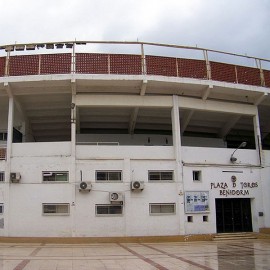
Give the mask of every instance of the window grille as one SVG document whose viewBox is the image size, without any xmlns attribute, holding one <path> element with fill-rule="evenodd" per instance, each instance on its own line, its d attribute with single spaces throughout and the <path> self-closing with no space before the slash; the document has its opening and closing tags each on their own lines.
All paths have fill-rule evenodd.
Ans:
<svg viewBox="0 0 270 270">
<path fill-rule="evenodd" d="M 123 205 L 96 205 L 96 216 L 102 216 L 111 215 L 109 216 L 118 215 L 122 215 L 123 211 Z"/>
<path fill-rule="evenodd" d="M 42 172 L 43 182 L 68 182 L 69 174 L 68 172 L 46 172 L 44 171 Z"/>
<path fill-rule="evenodd" d="M 67 203 L 59 203 L 55 204 L 49 203 L 44 203 L 43 206 L 43 215 L 69 215 L 70 209 L 69 204 Z"/>
<path fill-rule="evenodd" d="M 155 203 L 150 203 L 149 206 L 149 211 L 151 215 L 164 214 L 175 214 L 175 203 L 161 203 L 163 204 Z"/>
<path fill-rule="evenodd" d="M 96 181 L 100 182 L 107 181 L 122 181 L 122 171 L 96 171 Z"/>
<path fill-rule="evenodd" d="M 149 171 L 148 174 L 148 180 L 151 181 L 173 181 L 173 171 Z"/>
</svg>

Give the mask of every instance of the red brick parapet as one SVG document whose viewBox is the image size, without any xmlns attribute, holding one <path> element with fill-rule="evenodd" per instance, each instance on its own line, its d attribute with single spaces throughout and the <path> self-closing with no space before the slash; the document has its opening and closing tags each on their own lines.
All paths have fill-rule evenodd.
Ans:
<svg viewBox="0 0 270 270">
<path fill-rule="evenodd" d="M 61 54 L 25 55 L 17 56 L 10 56 L 8 62 L 5 57 L 0 57 L 0 77 L 9 76 L 23 76 L 34 75 L 57 74 L 68 74 L 72 73 L 83 74 L 108 74 L 131 75 L 142 75 L 140 74 L 153 75 L 208 80 L 207 69 L 207 64 L 205 60 L 200 60 L 146 55 L 143 63 L 141 55 L 123 54 L 78 53 L 75 54 L 74 64 L 75 68 L 72 70 L 72 53 L 63 53 Z M 212 80 L 217 81 L 249 85 L 270 87 L 270 71 L 262 69 L 230 64 L 209 61 Z"/>
</svg>

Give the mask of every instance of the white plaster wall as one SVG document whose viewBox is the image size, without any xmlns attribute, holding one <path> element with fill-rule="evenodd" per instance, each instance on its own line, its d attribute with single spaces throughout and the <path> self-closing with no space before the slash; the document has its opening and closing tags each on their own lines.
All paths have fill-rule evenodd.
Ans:
<svg viewBox="0 0 270 270">
<path fill-rule="evenodd" d="M 94 159 L 92 160 L 101 159 L 122 159 L 126 158 L 137 159 L 165 159 L 163 160 L 170 159 L 174 159 L 174 150 L 173 146 L 114 146 L 97 146 L 81 145 L 77 145 L 76 150 L 76 158 L 80 160 L 87 160 Z"/>
<path fill-rule="evenodd" d="M 39 157 L 48 157 L 61 156 L 65 157 L 66 156 L 70 156 L 71 152 L 71 142 L 40 142 L 36 143 L 36 142 L 32 143 L 28 142 L 29 143 L 13 143 L 12 148 L 12 154 L 11 152 L 12 157 L 34 157 L 38 158 Z"/>
<path fill-rule="evenodd" d="M 172 145 L 172 136 L 170 135 L 138 134 L 132 134 L 134 135 L 126 134 L 76 134 L 76 141 L 79 143 L 85 143 L 90 142 L 94 143 L 101 142 L 115 142 L 120 144 L 118 145 L 161 145 L 165 146 Z M 226 142 L 219 138 L 209 138 L 193 137 L 189 137 L 183 136 L 185 137 L 181 137 L 181 144 L 184 146 L 210 147 L 226 148 Z"/>
<path fill-rule="evenodd" d="M 9 236 L 60 236 L 58 237 L 72 236 L 72 227 L 71 216 L 42 216 L 42 203 L 71 203 L 72 184 L 40 184 L 10 184 L 10 194 L 8 220 L 9 218 Z"/>
<path fill-rule="evenodd" d="M 70 143 L 21 143 L 19 144 L 13 144 L 13 149 L 11 161 L 11 172 L 19 172 L 21 175 L 20 183 L 6 183 L 9 187 L 9 200 L 4 202 L 9 210 L 5 215 L 5 220 L 8 220 L 8 236 L 72 236 L 72 216 L 42 216 L 42 203 L 68 203 L 72 204 L 72 196 L 75 186 L 72 182 L 73 179 L 69 179 L 71 183 L 42 183 L 42 171 L 66 171 L 70 172 L 71 162 L 69 154 Z"/>
<path fill-rule="evenodd" d="M 179 202 L 184 198 L 179 194 L 182 189 L 182 179 L 177 179 L 170 183 L 148 183 L 148 170 L 171 170 L 176 171 L 176 163 L 174 159 L 174 148 L 169 146 L 77 146 L 77 155 L 75 179 L 70 179 L 70 183 L 42 183 L 42 171 L 48 170 L 55 171 L 72 171 L 72 158 L 70 154 L 71 143 L 62 142 L 60 143 L 31 143 L 13 144 L 11 163 L 11 170 L 22 174 L 21 183 L 6 183 L 5 186 L 10 188 L 9 199 L 4 203 L 9 205 L 9 211 L 5 216 L 8 220 L 8 236 L 140 236 L 163 235 L 180 235 L 180 221 L 186 220 L 187 216 L 180 216 L 181 208 L 185 206 Z M 257 154 L 255 150 L 237 150 L 237 157 L 243 166 L 237 168 L 227 164 L 231 153 L 231 149 L 220 149 L 193 147 L 182 147 L 183 161 L 204 163 L 203 167 L 195 164 L 183 164 L 184 191 L 210 191 L 210 214 L 195 214 L 193 223 L 185 223 L 185 234 L 216 233 L 215 216 L 215 198 L 221 197 L 218 189 L 211 189 L 211 182 L 225 182 L 231 185 L 231 177 L 234 173 L 237 177 L 237 183 L 244 182 L 258 182 L 260 186 L 251 190 L 249 196 L 252 200 L 253 230 L 257 232 L 260 227 L 269 226 L 269 216 L 267 211 L 269 187 L 266 180 L 262 180 L 259 168 L 250 168 L 247 164 L 257 163 Z M 124 192 L 124 210 L 122 216 L 110 217 L 95 217 L 95 204 L 109 204 L 109 195 L 111 191 Z M 71 212 L 69 216 L 42 216 L 42 203 L 70 203 Z M 123 182 L 119 183 L 96 183 L 95 178 L 95 170 L 122 170 Z M 176 203 L 176 213 L 172 215 L 149 216 L 149 203 Z M 134 180 L 145 181 L 145 189 L 141 192 L 136 193 L 130 191 L 130 183 Z M 78 191 L 78 186 L 81 179 L 81 171 L 83 181 L 90 181 L 93 186 L 90 193 L 83 193 Z M 192 170 L 202 170 L 202 182 L 194 183 L 192 179 Z M 206 162 L 225 164 L 227 166 L 213 165 L 207 166 Z M 209 222 L 203 222 L 202 215 L 209 215 Z M 266 168 L 262 176 L 266 179 L 270 172 Z M 264 211 L 265 215 L 263 218 L 257 216 L 259 211 Z M 223 172 L 224 170 L 244 171 L 240 173 Z M 2 191 L 4 201 L 6 189 L 0 188 L 0 196 Z M 270 164 L 270 153 L 265 154 L 268 164 Z M 263 207 L 262 194 L 264 194 L 264 209 Z"/>
<path fill-rule="evenodd" d="M 5 171 L 6 161 L 4 160 L 0 160 L 0 171 Z"/>
<path fill-rule="evenodd" d="M 270 151 L 264 151 L 265 165 L 261 172 L 262 179 L 263 193 L 263 202 L 264 208 L 263 206 L 264 218 L 264 227 L 270 228 L 270 213 L 269 209 L 270 203 L 270 195 L 269 197 L 270 191 Z"/>
<path fill-rule="evenodd" d="M 189 147 L 185 146 L 181 148 L 182 155 L 182 159 L 184 163 L 189 163 L 212 164 L 210 165 L 217 164 L 224 164 L 233 165 L 230 161 L 231 154 L 233 153 L 235 149 L 231 149 L 199 147 Z M 259 156 L 257 150 L 243 149 L 238 149 L 233 156 L 237 158 L 235 165 L 259 165 Z"/>
<path fill-rule="evenodd" d="M 184 191 L 209 191 L 210 203 L 210 213 L 185 214 L 185 228 L 186 234 L 207 233 L 216 233 L 216 221 L 215 198 L 251 198 L 251 200 L 253 231 L 259 231 L 259 228 L 264 227 L 264 219 L 258 216 L 258 212 L 262 211 L 263 207 L 262 195 L 263 189 L 263 183 L 261 179 L 260 168 L 258 167 L 251 167 L 248 165 L 240 167 L 234 167 L 229 165 L 223 166 L 217 165 L 218 161 L 221 164 L 225 164 L 228 153 L 231 153 L 231 149 L 210 149 L 187 147 L 183 147 L 184 152 L 183 156 L 184 160 L 193 161 L 195 164 L 188 164 L 183 166 Z M 241 182 L 252 183 L 258 183 L 258 187 L 248 188 L 249 195 L 233 195 L 227 196 L 220 195 L 220 189 L 216 188 L 211 189 L 211 183 L 218 183 L 222 182 L 227 184 L 229 189 L 242 190 Z M 250 150 L 243 150 L 246 154 L 246 156 L 241 153 L 237 156 L 240 163 L 244 160 L 246 164 L 251 164 L 256 161 L 256 151 Z M 201 171 L 202 181 L 193 181 L 192 174 L 193 170 Z M 231 176 L 233 175 L 237 176 L 237 184 L 236 188 L 232 188 Z M 193 216 L 193 222 L 191 223 L 187 222 L 187 216 Z M 203 222 L 203 215 L 208 215 L 209 217 L 208 222 Z M 207 165 L 207 162 L 212 162 L 216 164 L 215 166 L 211 165 Z M 203 163 L 205 164 L 201 165 L 200 166 L 194 162 Z M 201 162 L 200 161 L 199 157 L 201 157 Z"/>
<path fill-rule="evenodd" d="M 92 181 L 92 189 L 90 193 L 76 192 L 76 228 L 77 236 L 101 236 L 101 231 L 103 236 L 131 236 L 154 235 L 174 235 L 179 234 L 178 194 L 178 183 L 148 183 L 148 170 L 175 170 L 175 162 L 171 161 L 164 162 L 160 161 L 143 160 L 118 160 L 116 161 L 107 160 L 78 162 L 76 175 L 80 177 L 80 171 L 82 171 L 83 181 Z M 125 197 L 123 215 L 120 217 L 95 217 L 95 204 L 109 204 L 109 192 L 123 192 Z M 95 183 L 95 170 L 123 170 L 123 183 Z M 158 216 L 149 216 L 149 203 L 176 203 L 176 214 L 172 215 Z M 145 182 L 145 189 L 141 192 L 131 192 L 130 187 L 130 181 L 139 180 Z"/>
<path fill-rule="evenodd" d="M 143 134 L 132 134 L 134 135 L 126 134 L 77 134 L 76 137 L 77 142 L 117 142 L 121 145 L 172 145 L 172 136 L 168 135 L 157 135 L 149 134 L 151 135 Z M 150 140 L 150 142 L 147 141 Z M 167 143 L 166 141 L 167 138 Z"/>
</svg>

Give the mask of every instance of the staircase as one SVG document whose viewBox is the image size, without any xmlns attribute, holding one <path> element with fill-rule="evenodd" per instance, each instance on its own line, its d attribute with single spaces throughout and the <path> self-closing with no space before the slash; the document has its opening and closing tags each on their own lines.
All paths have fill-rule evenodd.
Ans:
<svg viewBox="0 0 270 270">
<path fill-rule="evenodd" d="M 222 233 L 214 235 L 212 240 L 215 241 L 231 240 L 235 240 L 252 239 L 257 239 L 256 234 L 247 232 L 241 232 L 239 233 Z"/>
</svg>

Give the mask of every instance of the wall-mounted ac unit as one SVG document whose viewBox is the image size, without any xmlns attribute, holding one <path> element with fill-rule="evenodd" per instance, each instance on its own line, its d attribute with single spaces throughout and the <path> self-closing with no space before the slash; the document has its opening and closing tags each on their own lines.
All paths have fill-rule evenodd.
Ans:
<svg viewBox="0 0 270 270">
<path fill-rule="evenodd" d="M 132 181 L 131 184 L 131 190 L 134 191 L 138 190 L 138 191 L 140 190 L 141 192 L 144 188 L 144 182 L 142 181 Z"/>
<path fill-rule="evenodd" d="M 124 197 L 123 193 L 119 192 L 110 192 L 109 195 L 109 199 L 111 203 L 122 203 L 124 199 Z"/>
<path fill-rule="evenodd" d="M 82 181 L 81 183 L 80 181 L 79 188 L 80 193 L 82 191 L 86 191 L 90 192 L 90 191 L 92 188 L 92 184 L 90 182 L 86 182 Z"/>
<path fill-rule="evenodd" d="M 19 182 L 21 178 L 21 174 L 17 172 L 11 172 L 10 175 L 10 179 L 12 183 L 18 183 Z"/>
</svg>

